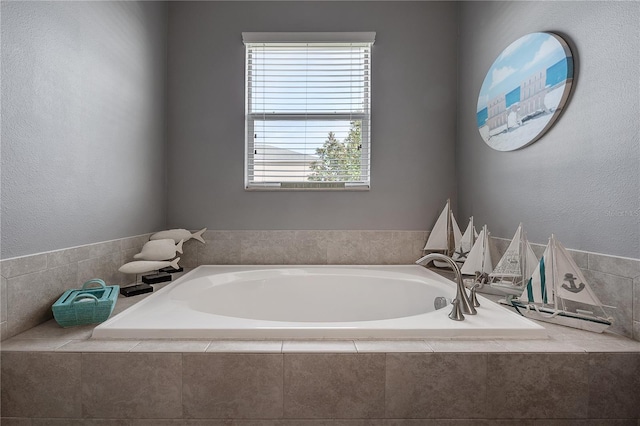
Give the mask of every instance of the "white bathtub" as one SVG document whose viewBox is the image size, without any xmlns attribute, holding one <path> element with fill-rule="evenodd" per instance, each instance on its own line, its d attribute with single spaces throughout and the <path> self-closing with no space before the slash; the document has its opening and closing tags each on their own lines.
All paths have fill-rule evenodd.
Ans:
<svg viewBox="0 0 640 426">
<path fill-rule="evenodd" d="M 476 316 L 467 315 L 464 321 L 454 321 L 448 318 L 451 305 L 435 311 L 434 298 L 441 296 L 451 300 L 455 295 L 455 285 L 437 274 L 418 265 L 397 266 L 200 266 L 138 303 L 95 328 L 93 338 L 113 339 L 117 338 L 154 339 L 161 338 L 184 339 L 406 339 L 429 338 L 546 338 L 545 328 L 508 310 L 485 298 L 479 297 L 481 305 Z"/>
</svg>

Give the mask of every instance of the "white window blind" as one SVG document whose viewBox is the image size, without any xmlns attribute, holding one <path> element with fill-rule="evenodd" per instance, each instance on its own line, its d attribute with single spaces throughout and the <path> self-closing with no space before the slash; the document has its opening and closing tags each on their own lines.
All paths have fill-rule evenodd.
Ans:
<svg viewBox="0 0 640 426">
<path fill-rule="evenodd" d="M 246 48 L 246 142 L 245 187 L 249 189 L 367 189 L 370 181 L 370 110 L 371 90 L 371 48 L 376 33 L 242 33 Z"/>
</svg>

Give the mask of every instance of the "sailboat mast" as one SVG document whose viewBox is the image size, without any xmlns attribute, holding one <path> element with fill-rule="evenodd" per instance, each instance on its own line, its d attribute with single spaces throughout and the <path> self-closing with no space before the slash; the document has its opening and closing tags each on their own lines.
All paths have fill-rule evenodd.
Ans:
<svg viewBox="0 0 640 426">
<path fill-rule="evenodd" d="M 453 232 L 452 216 L 452 212 L 450 204 L 450 199 L 447 199 L 447 246 L 445 254 L 450 257 L 453 253 L 453 250 L 455 250 L 455 246 Z"/>
<path fill-rule="evenodd" d="M 557 274 L 556 261 L 556 250 L 557 252 L 555 237 L 553 233 L 550 238 L 551 250 L 551 260 L 552 264 L 550 265 L 552 282 L 551 289 L 554 309 L 558 309 L 558 300 L 556 288 L 559 282 Z M 564 301 L 561 301 L 562 305 L 562 310 L 566 310 L 564 305 Z"/>
</svg>

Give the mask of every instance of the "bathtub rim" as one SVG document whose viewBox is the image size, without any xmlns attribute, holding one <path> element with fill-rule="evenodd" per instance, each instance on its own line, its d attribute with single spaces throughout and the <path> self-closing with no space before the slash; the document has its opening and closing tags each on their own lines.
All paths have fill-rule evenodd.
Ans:
<svg viewBox="0 0 640 426">
<path fill-rule="evenodd" d="M 418 327 L 414 324 L 406 328 L 378 324 L 390 320 L 374 321 L 363 321 L 356 324 L 358 328 L 350 327 L 351 323 L 345 323 L 347 327 L 322 327 L 326 323 L 312 324 L 318 327 L 309 327 L 307 323 L 299 323 L 307 326 L 284 326 L 280 327 L 266 326 L 255 328 L 248 327 L 232 328 L 192 328 L 188 330 L 145 327 L 115 327 L 113 322 L 118 322 L 143 310 L 146 305 L 166 295 L 175 287 L 195 278 L 206 275 L 205 270 L 215 270 L 219 273 L 250 270 L 303 268 L 374 269 L 397 271 L 411 271 L 425 278 L 436 281 L 441 285 L 455 288 L 455 283 L 429 269 L 416 265 L 200 265 L 116 315 L 94 328 L 91 340 L 207 340 L 390 340 L 422 340 L 426 339 L 461 340 L 487 339 L 498 340 L 505 339 L 509 340 L 548 339 L 547 333 L 544 327 L 478 294 L 482 306 L 477 316 L 467 316 L 465 321 L 457 322 L 444 317 L 450 312 L 449 306 L 438 311 L 438 322 L 444 325 L 430 328 Z M 486 325 L 486 320 L 495 320 L 495 316 L 507 318 L 521 328 L 510 327 L 499 329 Z M 405 318 L 423 319 L 425 315 L 434 315 L 431 313 L 402 318 L 403 323 Z M 364 327 L 362 323 L 368 323 L 373 327 Z"/>
</svg>

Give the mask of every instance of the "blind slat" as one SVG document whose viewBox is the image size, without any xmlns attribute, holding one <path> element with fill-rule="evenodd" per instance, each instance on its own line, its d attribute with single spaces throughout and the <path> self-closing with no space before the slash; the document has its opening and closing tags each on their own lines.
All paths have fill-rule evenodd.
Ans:
<svg viewBox="0 0 640 426">
<path fill-rule="evenodd" d="M 259 43 L 251 36 L 244 41 L 247 46 L 246 75 L 246 116 L 247 126 L 246 153 L 246 187 L 276 184 L 313 182 L 312 188 L 322 187 L 322 182 L 334 183 L 347 182 L 369 185 L 370 86 L 370 52 L 372 43 L 325 43 L 295 43 L 277 44 Z"/>
</svg>

